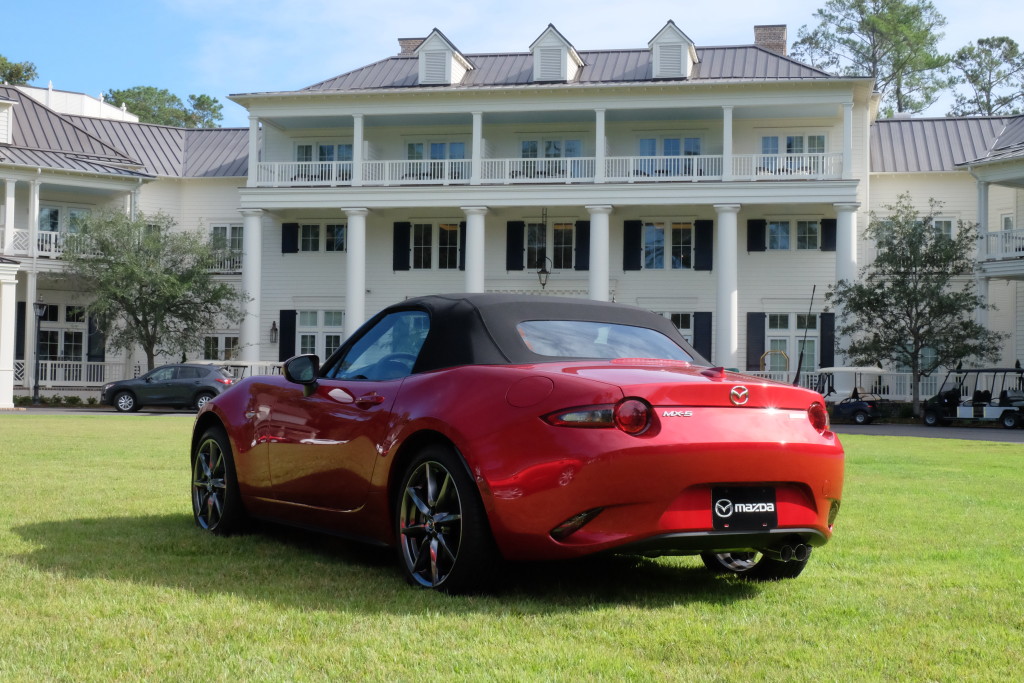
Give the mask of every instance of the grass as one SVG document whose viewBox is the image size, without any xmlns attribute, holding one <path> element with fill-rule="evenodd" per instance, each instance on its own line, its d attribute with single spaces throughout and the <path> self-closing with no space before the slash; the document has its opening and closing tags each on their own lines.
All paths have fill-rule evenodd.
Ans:
<svg viewBox="0 0 1024 683">
<path fill-rule="evenodd" d="M 847 482 L 836 536 L 797 580 L 762 586 L 709 576 L 693 557 L 644 560 L 613 558 L 577 563 L 516 567 L 506 572 L 502 588 L 490 595 L 456 598 L 410 589 L 401 579 L 390 552 L 275 528 L 231 539 L 210 538 L 193 529 L 189 501 L 188 439 L 192 421 L 185 416 L 49 416 L 0 414 L 0 482 L 0 680 L 212 680 L 615 679 L 654 680 L 1016 680 L 1024 647 L 1024 502 L 1024 453 L 1018 444 L 847 436 Z"/>
</svg>

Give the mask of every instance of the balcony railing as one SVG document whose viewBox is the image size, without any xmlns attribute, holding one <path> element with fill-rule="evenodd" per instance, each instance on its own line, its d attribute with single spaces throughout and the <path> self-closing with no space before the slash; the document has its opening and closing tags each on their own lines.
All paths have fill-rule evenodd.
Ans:
<svg viewBox="0 0 1024 683">
<path fill-rule="evenodd" d="M 988 260 L 995 260 L 1018 259 L 1024 258 L 1024 229 L 988 232 L 984 235 L 985 245 L 985 251 L 984 258 Z"/>
<path fill-rule="evenodd" d="M 823 154 L 750 154 L 733 156 L 731 174 L 725 174 L 724 157 L 720 155 L 675 156 L 667 157 L 635 156 L 605 158 L 603 172 L 599 177 L 597 160 L 593 158 L 558 158 L 546 159 L 500 158 L 481 160 L 479 184 L 561 184 L 607 182 L 686 182 L 719 181 L 725 178 L 748 181 L 793 180 L 833 180 L 842 178 L 842 153 Z M 362 162 L 361 184 L 368 186 L 469 184 L 472 180 L 472 160 L 388 160 Z M 340 186 L 353 184 L 353 162 L 259 162 L 257 170 L 256 186 Z"/>
<path fill-rule="evenodd" d="M 41 388 L 59 387 L 100 386 L 107 382 L 122 379 L 123 363 L 117 362 L 92 362 L 39 360 L 39 384 Z M 14 374 L 14 384 L 18 386 L 27 386 L 31 383 L 34 366 L 26 368 L 25 361 L 15 361 Z"/>
</svg>

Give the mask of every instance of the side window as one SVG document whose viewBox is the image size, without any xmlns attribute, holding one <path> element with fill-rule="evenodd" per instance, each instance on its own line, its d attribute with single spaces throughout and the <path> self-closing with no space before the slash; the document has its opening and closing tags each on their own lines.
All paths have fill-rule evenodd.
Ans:
<svg viewBox="0 0 1024 683">
<path fill-rule="evenodd" d="M 403 378 L 411 373 L 429 329 L 429 316 L 422 311 L 400 311 L 388 315 L 367 331 L 326 373 L 326 377 L 338 379 L 383 381 Z"/>
<path fill-rule="evenodd" d="M 155 371 L 148 376 L 148 379 L 155 381 L 168 381 L 175 378 L 175 372 L 176 368 L 172 367 L 167 367 Z"/>
</svg>

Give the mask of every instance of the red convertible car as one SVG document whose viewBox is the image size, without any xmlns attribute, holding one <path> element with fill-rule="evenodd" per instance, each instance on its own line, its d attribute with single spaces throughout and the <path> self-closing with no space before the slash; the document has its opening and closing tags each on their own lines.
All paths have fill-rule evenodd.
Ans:
<svg viewBox="0 0 1024 683">
<path fill-rule="evenodd" d="M 297 356 L 286 362 L 284 376 L 250 377 L 208 403 L 197 416 L 192 443 L 192 500 L 196 525 L 214 534 L 230 534 L 254 517 L 396 547 L 401 567 L 410 583 L 453 593 L 481 588 L 499 561 L 569 558 L 605 552 L 645 555 L 700 555 L 709 570 L 763 580 L 796 577 L 804 568 L 812 549 L 828 542 L 841 500 L 845 456 L 818 393 L 708 367 L 668 319 L 630 306 L 564 298 L 475 294 L 425 296 L 390 306 L 371 319 L 321 366 L 316 356 Z"/>
</svg>

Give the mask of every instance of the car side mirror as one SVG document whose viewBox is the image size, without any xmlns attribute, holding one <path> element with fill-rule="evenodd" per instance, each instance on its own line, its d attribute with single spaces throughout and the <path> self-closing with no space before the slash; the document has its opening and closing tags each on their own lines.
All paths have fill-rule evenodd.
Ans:
<svg viewBox="0 0 1024 683">
<path fill-rule="evenodd" d="M 316 388 L 320 367 L 320 361 L 317 355 L 308 354 L 293 357 L 284 363 L 284 376 L 290 382 L 303 385 L 305 389 L 305 396 L 311 395 Z"/>
</svg>

